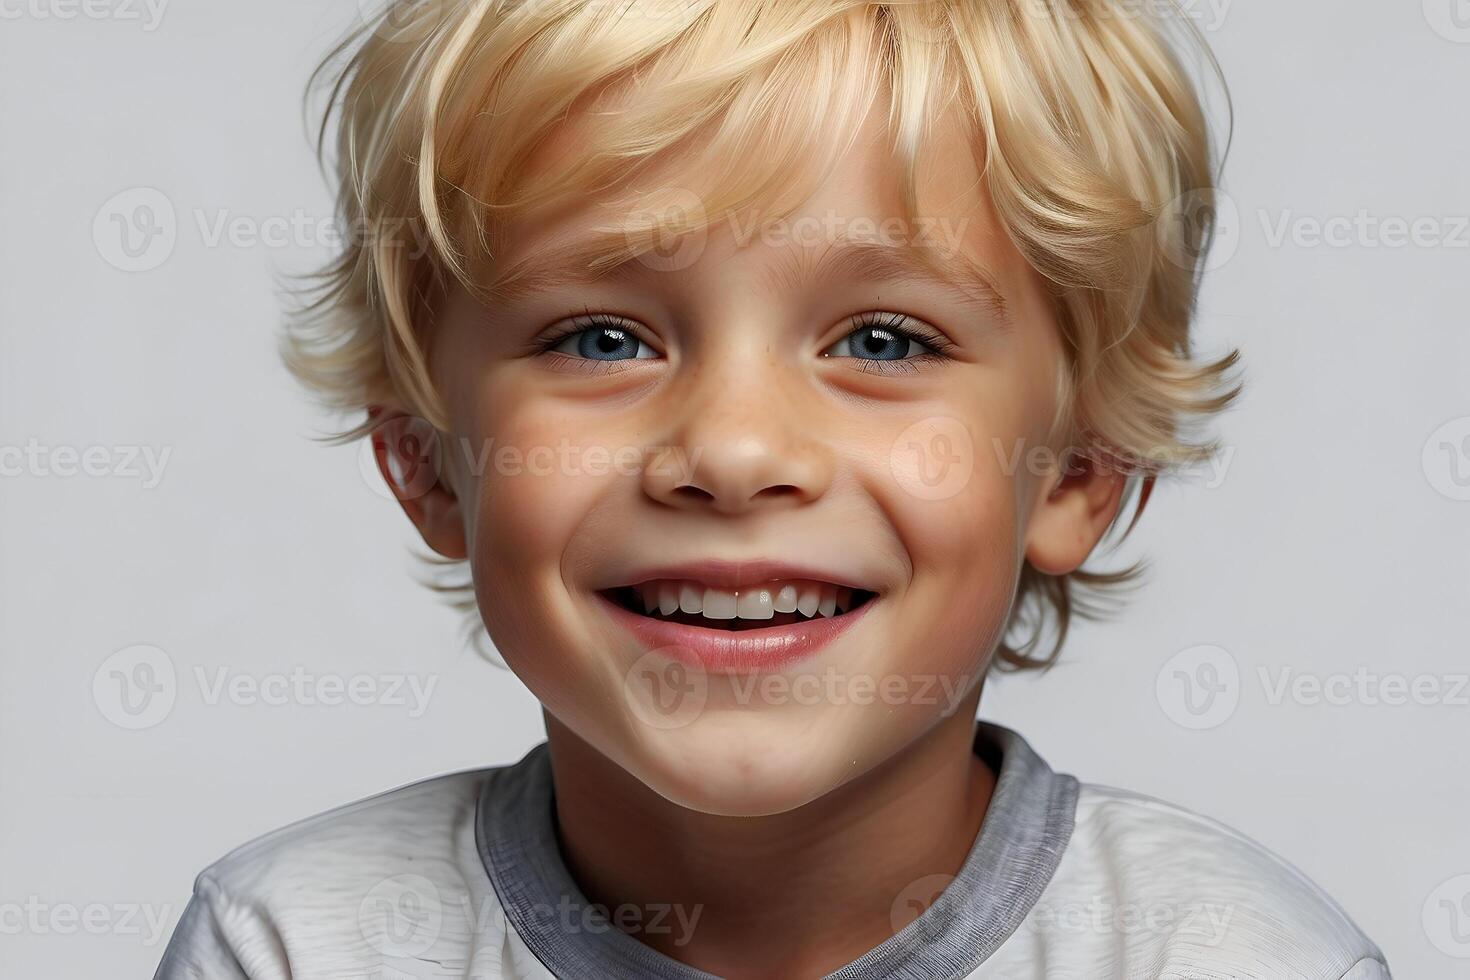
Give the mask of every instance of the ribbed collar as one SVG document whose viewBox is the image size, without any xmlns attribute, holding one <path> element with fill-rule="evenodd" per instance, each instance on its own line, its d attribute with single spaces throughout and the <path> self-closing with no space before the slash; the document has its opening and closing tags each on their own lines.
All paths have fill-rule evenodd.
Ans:
<svg viewBox="0 0 1470 980">
<path fill-rule="evenodd" d="M 992 723 L 977 722 L 973 748 L 999 776 L 981 827 L 960 871 L 926 910 L 889 939 L 828 976 L 828 980 L 899 978 L 918 980 L 964 977 L 992 954 L 1020 925 L 1053 875 L 1072 832 L 1079 784 L 1072 776 L 1055 773 L 1017 733 Z M 478 801 L 476 829 L 479 854 L 509 921 L 539 960 L 557 977 L 580 979 L 591 976 L 646 977 L 673 980 L 719 980 L 715 975 L 683 965 L 604 921 L 606 928 L 565 930 L 565 908 L 575 910 L 578 922 L 589 905 L 564 864 L 556 840 L 551 770 L 547 744 L 543 741 L 514 764 L 493 772 Z"/>
</svg>

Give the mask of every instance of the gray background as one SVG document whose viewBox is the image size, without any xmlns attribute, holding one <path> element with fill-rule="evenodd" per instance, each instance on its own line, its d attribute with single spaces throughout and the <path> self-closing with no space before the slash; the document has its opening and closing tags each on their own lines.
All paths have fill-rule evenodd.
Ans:
<svg viewBox="0 0 1470 980">
<path fill-rule="evenodd" d="M 0 0 L 0 324 L 0 451 L 12 446 L 0 496 L 0 975 L 9 978 L 149 975 L 198 871 L 234 845 L 305 815 L 434 773 L 512 761 L 542 737 L 537 706 L 511 675 L 462 650 L 456 617 L 410 580 L 412 531 L 350 448 L 322 449 L 307 438 L 328 426 L 278 366 L 279 275 L 303 270 L 325 253 L 316 228 L 331 212 L 298 112 L 302 85 L 318 54 L 359 14 L 356 2 L 172 0 L 157 19 L 138 0 Z M 1202 350 L 1243 347 L 1249 392 L 1221 427 L 1232 455 L 1223 478 L 1164 488 L 1121 556 L 1151 555 L 1150 584 L 1116 621 L 1079 629 L 1055 672 L 992 683 L 981 714 L 1020 728 L 1057 768 L 1173 801 L 1223 820 L 1289 858 L 1340 900 L 1403 977 L 1457 977 L 1470 973 L 1470 912 L 1450 918 L 1470 890 L 1470 690 L 1459 686 L 1470 666 L 1470 344 L 1465 327 L 1470 265 L 1470 136 L 1461 105 L 1470 79 L 1470 2 L 1239 2 L 1189 5 L 1225 65 L 1239 118 L 1225 185 L 1237 216 L 1222 238 L 1202 304 Z M 266 703 L 228 694 L 210 704 L 216 679 L 288 674 L 299 667 L 318 677 L 413 675 L 436 686 L 422 715 L 403 704 Z M 113 219 L 158 202 L 174 209 L 174 241 L 158 238 L 132 273 Z M 136 645 L 174 678 L 143 715 L 128 714 L 115 674 L 139 679 Z M 1283 671 L 1322 681 L 1362 669 L 1376 673 L 1335 703 L 1275 690 Z M 1417 704 L 1374 703 L 1387 674 L 1440 689 Z M 128 465 L 129 448 L 171 453 L 158 483 Z M 67 451 L 89 450 L 91 474 L 68 475 Z M 1336 221 L 1343 236 L 1317 241 L 1312 228 Z M 1396 244 L 1404 223 L 1419 219 L 1418 241 Z M 1214 701 L 1184 684 L 1213 677 Z M 221 217 L 242 231 L 213 240 Z"/>
</svg>

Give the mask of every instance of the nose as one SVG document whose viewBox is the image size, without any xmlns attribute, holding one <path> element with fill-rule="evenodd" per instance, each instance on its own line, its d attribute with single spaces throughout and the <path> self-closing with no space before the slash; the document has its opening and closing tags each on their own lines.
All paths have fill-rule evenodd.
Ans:
<svg viewBox="0 0 1470 980">
<path fill-rule="evenodd" d="M 833 458 L 826 444 L 811 435 L 817 430 L 810 410 L 803 411 L 790 390 L 800 382 L 769 376 L 775 369 L 769 364 L 747 371 L 724 370 L 697 392 L 685 390 L 670 441 L 658 448 L 643 474 L 644 493 L 662 504 L 687 510 L 702 510 L 731 515 L 753 511 L 802 506 L 825 494 L 832 480 Z"/>
</svg>

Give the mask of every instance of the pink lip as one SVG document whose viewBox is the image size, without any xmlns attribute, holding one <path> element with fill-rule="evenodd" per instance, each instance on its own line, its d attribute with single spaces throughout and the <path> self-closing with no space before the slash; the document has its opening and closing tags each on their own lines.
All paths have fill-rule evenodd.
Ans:
<svg viewBox="0 0 1470 980">
<path fill-rule="evenodd" d="M 640 615 L 626 609 L 605 595 L 597 593 L 598 600 L 609 610 L 609 615 L 636 637 L 643 647 L 711 673 L 731 674 L 776 669 L 817 653 L 858 621 L 877 600 L 877 595 L 850 612 L 834 617 L 822 617 L 789 625 L 731 631 L 688 625 Z M 787 572 L 773 577 L 799 577 Z M 649 577 L 694 577 L 650 575 Z"/>
<path fill-rule="evenodd" d="M 744 561 L 708 560 L 686 563 L 651 566 L 635 570 L 623 581 L 611 585 L 633 585 L 659 579 L 672 579 L 696 581 L 705 585 L 723 589 L 738 589 L 776 580 L 812 580 L 869 591 L 877 591 L 872 585 L 854 581 L 845 573 L 765 559 Z"/>
</svg>

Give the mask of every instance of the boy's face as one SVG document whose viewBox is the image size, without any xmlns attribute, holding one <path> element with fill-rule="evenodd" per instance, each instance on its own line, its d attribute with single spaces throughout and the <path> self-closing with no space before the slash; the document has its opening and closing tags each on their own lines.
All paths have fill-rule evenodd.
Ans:
<svg viewBox="0 0 1470 980">
<path fill-rule="evenodd" d="M 671 256 L 636 262 L 598 283 L 564 282 L 488 310 L 460 291 L 448 298 L 433 329 L 431 370 L 453 418 L 441 485 L 403 501 L 431 546 L 471 562 L 480 612 L 502 657 L 558 721 L 670 800 L 712 813 L 753 814 L 785 811 L 822 795 L 898 753 L 973 698 L 1007 620 L 1024 560 L 1053 575 L 1076 568 L 1100 537 L 1118 507 L 1121 479 L 1096 472 L 1065 479 L 1039 462 L 1056 409 L 1065 352 L 1043 284 L 1002 233 L 957 118 L 940 126 L 920 183 L 921 226 L 903 220 L 897 169 L 875 122 L 805 208 L 740 245 L 747 219 L 718 220 Z M 986 269 L 999 296 L 899 271 L 916 244 L 937 245 Z M 567 241 L 606 216 L 583 210 L 519 230 L 508 263 Z M 647 603 L 699 600 L 698 613 L 646 614 Z M 887 242 L 855 266 L 851 239 Z"/>
</svg>

